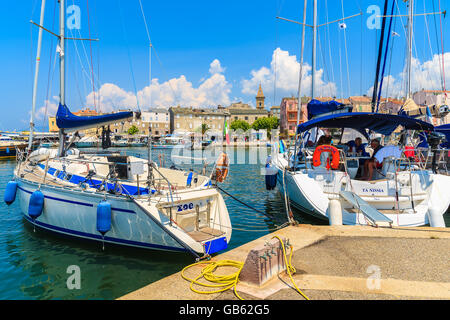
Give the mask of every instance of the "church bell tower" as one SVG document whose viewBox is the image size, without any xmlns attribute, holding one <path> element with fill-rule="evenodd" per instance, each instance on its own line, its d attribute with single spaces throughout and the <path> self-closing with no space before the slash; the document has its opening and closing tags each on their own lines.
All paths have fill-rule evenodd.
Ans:
<svg viewBox="0 0 450 320">
<path fill-rule="evenodd" d="M 260 83 L 259 88 L 256 98 L 256 108 L 259 109 L 264 109 L 265 107 L 265 97 L 262 90 L 261 84 Z"/>
</svg>

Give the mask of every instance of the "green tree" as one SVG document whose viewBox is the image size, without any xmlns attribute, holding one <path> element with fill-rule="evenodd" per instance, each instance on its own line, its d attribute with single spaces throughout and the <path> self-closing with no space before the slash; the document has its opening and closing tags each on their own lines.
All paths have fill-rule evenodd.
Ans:
<svg viewBox="0 0 450 320">
<path fill-rule="evenodd" d="M 268 136 L 269 139 L 271 136 L 271 130 L 276 129 L 279 127 L 279 119 L 275 117 L 263 117 L 265 118 L 260 118 L 255 121 L 252 125 L 252 128 L 257 131 L 262 130 L 267 130 Z"/>
<path fill-rule="evenodd" d="M 235 120 L 231 123 L 230 127 L 231 129 L 237 131 L 235 130 L 241 129 L 245 132 L 246 131 L 248 131 L 251 127 L 249 123 L 243 120 Z"/>
<path fill-rule="evenodd" d="M 139 131 L 139 129 L 134 125 L 133 125 L 127 130 L 129 131 L 127 131 L 129 135 L 134 135 L 138 133 Z"/>
<path fill-rule="evenodd" d="M 206 135 L 204 134 L 209 130 L 210 130 L 209 126 L 207 124 L 203 123 L 201 127 L 201 128 L 202 135 Z"/>
</svg>

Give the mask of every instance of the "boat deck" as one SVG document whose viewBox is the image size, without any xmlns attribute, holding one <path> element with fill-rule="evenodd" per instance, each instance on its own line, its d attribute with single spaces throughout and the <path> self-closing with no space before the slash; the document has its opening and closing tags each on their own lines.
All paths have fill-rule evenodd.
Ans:
<svg viewBox="0 0 450 320">
<path fill-rule="evenodd" d="M 19 176 L 26 180 L 37 183 L 44 183 L 44 177 L 35 173 L 35 168 L 31 169 L 29 167 L 25 167 L 20 169 Z M 63 187 L 65 185 L 58 181 L 50 175 L 47 175 L 45 179 L 45 184 L 47 185 Z"/>
<path fill-rule="evenodd" d="M 192 237 L 195 241 L 200 242 L 214 238 L 225 234 L 226 233 L 220 230 L 214 229 L 213 229 L 209 227 L 204 227 L 206 228 L 202 228 L 197 231 L 188 232 L 188 235 Z"/>
</svg>

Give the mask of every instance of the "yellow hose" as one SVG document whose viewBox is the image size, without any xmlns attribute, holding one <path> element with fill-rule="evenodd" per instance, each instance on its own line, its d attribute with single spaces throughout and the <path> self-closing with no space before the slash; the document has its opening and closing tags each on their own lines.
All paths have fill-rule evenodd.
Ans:
<svg viewBox="0 0 450 320">
<path fill-rule="evenodd" d="M 224 260 L 220 261 L 208 261 L 195 263 L 188 266 L 183 269 L 181 273 L 182 277 L 186 280 L 191 282 L 190 289 L 195 292 L 201 294 L 205 294 L 220 293 L 233 288 L 235 294 L 240 300 L 244 300 L 237 294 L 236 286 L 239 280 L 239 275 L 244 265 L 244 263 L 238 261 L 230 260 Z M 201 265 L 206 263 L 206 267 L 203 268 L 200 275 L 194 279 L 188 277 L 184 275 L 185 270 L 197 265 Z M 237 272 L 227 275 L 217 275 L 213 273 L 217 268 L 227 266 L 237 268 L 238 270 Z M 194 284 L 205 287 L 216 288 L 220 288 L 222 289 L 204 291 L 198 290 L 193 287 Z M 208 281 L 216 284 L 210 284 L 204 283 L 197 281 L 203 277 Z"/>
<path fill-rule="evenodd" d="M 233 288 L 235 294 L 240 300 L 244 300 L 237 292 L 236 287 L 239 281 L 239 275 L 245 263 L 233 260 L 222 260 L 220 261 L 202 261 L 186 266 L 181 272 L 181 276 L 187 281 L 191 282 L 190 287 L 191 290 L 199 294 L 210 294 L 223 292 Z M 296 285 L 292 277 L 296 270 L 292 263 L 293 247 L 291 246 L 290 256 L 288 261 L 284 244 L 279 236 L 275 236 L 272 238 L 277 238 L 281 244 L 288 274 L 295 288 L 306 300 L 310 300 Z M 197 265 L 206 265 L 202 270 L 200 275 L 193 279 L 188 277 L 184 274 L 186 270 Z M 226 275 L 217 275 L 213 273 L 220 267 L 224 267 L 226 266 L 238 269 L 236 272 Z M 204 287 L 211 288 L 219 288 L 216 290 L 208 290 L 204 291 L 193 288 L 194 284 Z M 199 279 L 202 278 L 214 284 L 200 282 Z"/>
<path fill-rule="evenodd" d="M 271 238 L 277 238 L 280 242 L 282 246 L 283 254 L 285 260 L 287 272 L 293 284 L 296 289 L 306 300 L 311 300 L 298 288 L 293 279 L 292 274 L 295 274 L 296 270 L 292 263 L 291 264 L 293 252 L 293 248 L 294 247 L 290 246 L 290 253 L 289 262 L 288 262 L 286 254 L 286 252 L 284 244 L 282 240 L 279 236 L 275 236 Z"/>
</svg>

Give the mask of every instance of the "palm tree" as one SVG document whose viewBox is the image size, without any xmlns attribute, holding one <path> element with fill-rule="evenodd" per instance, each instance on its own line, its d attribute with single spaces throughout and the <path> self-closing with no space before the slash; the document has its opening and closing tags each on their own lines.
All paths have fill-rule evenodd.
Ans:
<svg viewBox="0 0 450 320">
<path fill-rule="evenodd" d="M 206 135 L 204 134 L 209 130 L 210 130 L 209 126 L 207 124 L 203 123 L 201 127 L 201 128 L 202 135 Z"/>
</svg>

